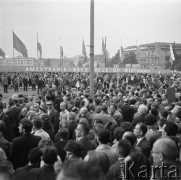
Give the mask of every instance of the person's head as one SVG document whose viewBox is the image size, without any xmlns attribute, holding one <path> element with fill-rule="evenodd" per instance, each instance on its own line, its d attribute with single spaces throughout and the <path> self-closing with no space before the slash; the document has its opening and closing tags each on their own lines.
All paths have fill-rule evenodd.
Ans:
<svg viewBox="0 0 181 180">
<path fill-rule="evenodd" d="M 37 103 L 36 102 L 33 106 L 33 110 L 36 112 L 39 112 L 40 105 Z"/>
<path fill-rule="evenodd" d="M 40 140 L 38 144 L 38 149 L 39 147 L 42 152 L 48 147 L 53 146 L 53 141 L 52 143 L 51 139 L 47 138 L 44 138 Z"/>
<path fill-rule="evenodd" d="M 76 137 L 86 137 L 88 134 L 90 130 L 90 129 L 87 123 L 83 122 L 80 122 L 77 127 L 75 131 L 76 133 Z"/>
<path fill-rule="evenodd" d="M 124 130 L 125 132 L 128 131 L 133 131 L 133 127 L 131 123 L 129 122 L 123 122 L 122 121 L 121 126 Z"/>
<path fill-rule="evenodd" d="M 108 144 L 110 142 L 111 134 L 109 130 L 107 129 L 102 128 L 100 129 L 99 130 L 97 133 L 98 142 L 101 144 Z"/>
<path fill-rule="evenodd" d="M 65 102 L 61 102 L 60 104 L 60 108 L 63 112 L 66 108 L 66 103 Z"/>
<path fill-rule="evenodd" d="M 114 137 L 118 142 L 121 138 L 122 140 L 122 137 L 125 132 L 125 130 L 121 127 L 117 127 L 114 131 Z"/>
<path fill-rule="evenodd" d="M 157 119 L 154 115 L 150 114 L 148 116 L 147 114 L 144 118 L 144 122 L 149 128 L 153 128 L 153 130 L 156 125 L 157 127 Z"/>
<path fill-rule="evenodd" d="M 21 120 L 19 126 L 19 132 L 22 133 L 31 133 L 33 126 L 33 124 L 29 119 L 25 118 Z"/>
<path fill-rule="evenodd" d="M 69 136 L 69 130 L 66 128 L 62 128 L 62 130 L 61 128 L 59 132 L 60 140 L 64 140 L 64 141 L 68 140 Z"/>
<path fill-rule="evenodd" d="M 69 140 L 64 149 L 66 151 L 66 155 L 67 159 L 74 158 L 80 158 L 82 154 L 82 149 L 83 151 L 81 144 L 80 145 L 77 141 L 73 140 Z"/>
<path fill-rule="evenodd" d="M 127 131 L 123 134 L 122 139 L 125 140 L 129 141 L 132 147 L 134 147 L 135 144 L 137 139 L 136 135 L 132 132 L 128 131 Z"/>
<path fill-rule="evenodd" d="M 167 119 L 167 117 L 169 113 L 169 111 L 165 109 L 160 110 L 160 113 L 159 114 L 160 118 L 164 118 Z"/>
<path fill-rule="evenodd" d="M 139 113 L 145 115 L 148 113 L 148 107 L 146 105 L 142 104 L 140 104 L 137 111 Z"/>
<path fill-rule="evenodd" d="M 76 121 L 77 120 L 77 116 L 74 112 L 70 112 L 68 117 L 68 121 Z"/>
<path fill-rule="evenodd" d="M 28 112 L 28 108 L 27 107 L 23 107 L 23 109 L 21 111 L 22 115 L 25 116 L 26 116 Z"/>
<path fill-rule="evenodd" d="M 69 163 L 71 162 L 64 163 L 64 164 L 61 171 L 58 175 L 56 180 L 89 180 L 101 180 L 105 179 L 105 178 L 100 170 L 100 168 L 96 166 L 93 166 L 88 162 L 83 161 L 79 160 L 80 161 L 76 161 Z"/>
<path fill-rule="evenodd" d="M 55 146 L 48 146 L 50 147 L 46 147 L 43 152 L 42 159 L 46 165 L 55 165 L 53 164 L 57 161 L 57 157 L 58 153 L 57 150 Z"/>
<path fill-rule="evenodd" d="M 51 110 L 53 107 L 53 101 L 51 100 L 47 101 L 46 103 L 48 110 Z"/>
<path fill-rule="evenodd" d="M 157 122 L 158 127 L 161 131 L 164 125 L 165 123 L 166 125 L 167 119 L 163 118 L 160 118 Z"/>
<path fill-rule="evenodd" d="M 5 160 L 1 160 L 3 161 L 0 161 L 0 176 L 3 175 L 1 178 L 4 177 L 3 179 L 7 180 L 6 179 L 6 178 L 9 179 L 12 177 L 14 171 L 13 168 L 13 164 L 9 161 Z"/>
<path fill-rule="evenodd" d="M 36 132 L 36 130 L 40 130 L 42 127 L 42 123 L 43 125 L 42 120 L 39 116 L 35 116 L 37 117 L 33 118 L 32 123 L 33 121 L 33 128 Z"/>
<path fill-rule="evenodd" d="M 163 129 L 163 135 L 170 136 L 176 136 L 178 132 L 178 127 L 175 123 L 171 121 L 167 121 L 164 126 Z"/>
<path fill-rule="evenodd" d="M 147 132 L 147 126 L 143 123 L 139 123 L 135 126 L 134 130 L 134 134 L 135 134 L 137 138 L 141 138 L 144 137 Z"/>
<path fill-rule="evenodd" d="M 159 113 L 158 109 L 155 107 L 154 106 L 151 110 L 151 114 L 156 117 L 158 117 Z"/>
<path fill-rule="evenodd" d="M 31 149 L 29 154 L 28 155 L 28 159 L 30 163 L 34 165 L 38 165 L 39 164 L 41 160 L 42 152 L 40 149 L 41 148 L 36 147 L 36 148 Z"/>
<path fill-rule="evenodd" d="M 117 109 L 117 105 L 114 103 L 113 102 L 110 106 L 111 113 L 114 113 Z"/>
<path fill-rule="evenodd" d="M 0 115 L 3 111 L 3 107 L 4 108 L 3 102 L 0 101 Z"/>
<path fill-rule="evenodd" d="M 28 101 L 32 101 L 31 102 L 33 101 L 33 96 L 28 96 Z"/>
<path fill-rule="evenodd" d="M 125 140 L 121 139 L 123 140 L 119 140 L 118 147 L 119 156 L 120 158 L 124 158 L 130 154 L 131 148 L 131 143 L 130 145 L 129 141 Z"/>
<path fill-rule="evenodd" d="M 110 163 L 109 159 L 106 153 L 102 152 L 94 151 L 88 151 L 87 155 L 85 156 L 84 161 L 88 161 L 92 166 L 96 166 L 96 165 L 100 167 L 104 175 L 105 174 L 106 176 L 106 172 L 107 173 L 109 169 Z"/>
<path fill-rule="evenodd" d="M 0 136 L 4 134 L 5 130 L 5 124 L 3 120 L 0 120 Z"/>
<path fill-rule="evenodd" d="M 178 155 L 179 149 L 178 151 L 178 147 L 174 140 L 173 140 L 169 138 L 160 138 L 162 139 L 158 139 L 154 144 L 152 150 L 153 163 L 154 165 L 158 165 L 158 166 L 162 164 L 162 162 L 175 162 Z"/>
<path fill-rule="evenodd" d="M 106 113 L 108 112 L 108 108 L 107 104 L 104 103 L 101 107 L 101 110 Z"/>
<path fill-rule="evenodd" d="M 7 158 L 6 154 L 2 148 L 0 146 L 0 161 L 5 160 L 7 160 Z"/>
</svg>

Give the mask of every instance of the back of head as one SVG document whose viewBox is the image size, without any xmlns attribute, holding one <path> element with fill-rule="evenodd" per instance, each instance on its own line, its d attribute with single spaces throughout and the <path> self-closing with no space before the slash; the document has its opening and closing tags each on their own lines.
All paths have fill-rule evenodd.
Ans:
<svg viewBox="0 0 181 180">
<path fill-rule="evenodd" d="M 51 139 L 47 138 L 44 138 L 40 140 L 38 144 L 38 146 L 43 152 L 45 148 L 48 147 L 49 147 L 53 145 L 53 141 L 52 143 Z"/>
<path fill-rule="evenodd" d="M 42 150 L 41 152 L 40 148 L 36 148 L 38 147 L 31 149 L 31 150 L 28 156 L 29 161 L 33 164 L 37 164 L 40 163 L 42 154 Z"/>
<path fill-rule="evenodd" d="M 43 153 L 43 157 L 42 155 L 43 160 L 47 165 L 51 165 L 55 163 L 57 161 L 57 157 L 58 153 L 56 147 L 52 146 L 45 148 L 44 152 Z"/>
<path fill-rule="evenodd" d="M 168 121 L 167 121 L 164 128 L 164 132 L 165 132 L 167 136 L 176 136 L 176 135 L 178 132 L 178 127 L 174 122 Z"/>
<path fill-rule="evenodd" d="M 104 104 L 101 106 L 101 110 L 105 112 L 107 112 L 108 108 L 106 104 Z"/>
<path fill-rule="evenodd" d="M 60 138 L 62 138 L 64 140 L 68 140 L 69 136 L 69 130 L 66 128 L 62 128 L 59 132 Z"/>
<path fill-rule="evenodd" d="M 90 130 L 88 123 L 84 122 L 81 122 L 78 124 L 82 126 L 82 131 L 83 129 L 84 136 L 87 136 Z"/>
<path fill-rule="evenodd" d="M 154 115 L 150 114 L 148 115 L 146 115 L 144 119 L 145 124 L 148 126 L 152 126 L 156 124 L 157 120 L 157 119 Z"/>
<path fill-rule="evenodd" d="M 117 127 L 114 131 L 114 137 L 118 142 L 121 138 L 122 140 L 122 137 L 125 131 L 122 127 Z"/>
<path fill-rule="evenodd" d="M 33 124 L 29 119 L 25 118 L 19 122 L 21 123 L 19 124 L 22 124 L 22 129 L 24 129 L 26 133 L 30 133 L 32 130 Z"/>
<path fill-rule="evenodd" d="M 109 130 L 107 129 L 102 128 L 98 130 L 100 131 L 97 132 L 98 139 L 101 144 L 107 144 L 111 141 L 110 140 L 111 135 Z"/>
<path fill-rule="evenodd" d="M 123 134 L 123 138 L 121 139 L 124 139 L 130 142 L 131 146 L 133 147 L 135 145 L 137 138 L 135 134 L 132 132 L 128 131 Z"/>
<path fill-rule="evenodd" d="M 42 119 L 40 117 L 36 116 L 37 117 L 34 117 L 32 121 L 35 128 L 37 129 L 41 129 L 42 127 L 42 123 L 43 125 Z"/>
<path fill-rule="evenodd" d="M 124 157 L 124 158 L 129 155 L 129 154 L 131 150 L 131 146 L 129 142 L 130 141 L 124 140 L 120 140 L 118 144 L 118 146 L 119 154 L 121 158 Z"/>
<path fill-rule="evenodd" d="M 177 157 L 178 157 L 179 150 L 177 145 L 175 141 L 169 138 L 162 138 L 160 139 L 159 139 L 154 143 L 153 148 L 154 152 L 156 150 L 157 152 L 162 154 L 163 158 L 163 162 L 164 160 L 167 161 L 167 160 L 170 161 L 175 162 Z"/>
</svg>

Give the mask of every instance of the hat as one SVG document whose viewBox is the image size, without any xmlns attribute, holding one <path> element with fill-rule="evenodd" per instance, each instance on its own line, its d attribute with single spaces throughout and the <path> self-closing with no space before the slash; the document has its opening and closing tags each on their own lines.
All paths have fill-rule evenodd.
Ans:
<svg viewBox="0 0 181 180">
<path fill-rule="evenodd" d="M 46 105 L 50 105 L 54 103 L 52 102 L 54 101 L 50 100 L 46 102 Z"/>
</svg>

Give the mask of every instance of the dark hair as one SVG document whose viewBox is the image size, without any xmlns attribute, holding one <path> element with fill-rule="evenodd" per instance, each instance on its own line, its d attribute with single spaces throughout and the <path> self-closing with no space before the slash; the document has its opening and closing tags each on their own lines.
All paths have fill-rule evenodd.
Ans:
<svg viewBox="0 0 181 180">
<path fill-rule="evenodd" d="M 121 122 L 121 127 L 126 131 L 124 132 L 129 131 L 133 131 L 133 127 L 131 123 L 129 122 L 123 122 L 122 124 Z"/>
<path fill-rule="evenodd" d="M 176 135 L 178 132 L 178 127 L 174 122 L 168 121 L 167 120 L 165 128 L 164 129 L 164 130 L 167 134 L 167 136 L 176 136 Z"/>
<path fill-rule="evenodd" d="M 161 116 L 166 119 L 169 113 L 167 110 L 164 109 L 160 111 Z"/>
<path fill-rule="evenodd" d="M 152 115 L 157 117 L 159 113 L 159 112 L 156 107 L 154 107 L 151 109 L 151 113 Z"/>
<path fill-rule="evenodd" d="M 125 132 L 128 133 L 124 136 L 125 140 L 129 141 L 132 147 L 135 145 L 137 139 L 136 135 L 132 132 Z"/>
<path fill-rule="evenodd" d="M 21 125 L 22 123 L 22 128 L 24 129 L 26 133 L 30 133 L 32 130 L 33 124 L 29 119 L 25 118 L 21 120 L 20 123 Z"/>
<path fill-rule="evenodd" d="M 1 160 L 3 161 L 0 161 L 0 174 L 3 173 L 4 174 L 8 174 L 6 175 L 11 176 L 13 172 L 13 164 L 9 161 L 5 160 Z"/>
<path fill-rule="evenodd" d="M 118 146 L 119 154 L 123 156 L 124 157 L 128 156 L 131 150 L 131 146 L 129 142 L 130 141 L 124 140 L 119 140 Z"/>
<path fill-rule="evenodd" d="M 101 110 L 105 112 L 107 112 L 108 108 L 106 104 L 104 104 L 101 106 Z"/>
<path fill-rule="evenodd" d="M 88 124 L 84 122 L 80 122 L 79 125 L 81 125 L 84 133 L 84 135 L 88 135 L 88 134 L 90 130 L 89 125 Z"/>
<path fill-rule="evenodd" d="M 137 124 L 141 127 L 139 127 L 143 134 L 143 137 L 147 132 L 147 126 L 143 123 L 139 123 Z"/>
<path fill-rule="evenodd" d="M 45 149 L 43 152 L 43 161 L 47 164 L 49 165 L 55 163 L 57 161 L 57 157 L 58 153 L 56 147 L 52 146 L 50 146 L 46 148 Z"/>
<path fill-rule="evenodd" d="M 146 115 L 144 119 L 145 124 L 149 126 L 150 125 L 151 126 L 155 124 L 156 124 L 157 120 L 157 119 L 154 115 L 150 114 L 148 115 Z"/>
<path fill-rule="evenodd" d="M 64 139 L 62 140 L 67 140 L 69 137 L 69 130 L 66 128 L 62 128 L 61 130 L 60 128 L 59 134 L 60 138 Z"/>
<path fill-rule="evenodd" d="M 122 137 L 125 131 L 122 127 L 117 127 L 114 131 L 114 137 L 118 142 L 121 138 L 122 140 Z"/>
<path fill-rule="evenodd" d="M 29 154 L 28 157 L 29 161 L 33 164 L 37 164 L 40 163 L 42 154 L 42 151 L 37 147 L 32 149 L 31 149 Z"/>
<path fill-rule="evenodd" d="M 93 103 L 93 99 L 89 97 L 88 99 L 89 103 Z"/>
<path fill-rule="evenodd" d="M 162 118 L 161 117 L 158 121 L 158 126 L 163 127 L 164 124 L 166 124 L 167 120 L 168 119 Z"/>
<path fill-rule="evenodd" d="M 101 144 L 108 144 L 110 141 L 111 134 L 109 130 L 108 129 L 104 129 L 103 128 L 99 129 L 99 131 L 97 132 L 98 140 L 99 140 Z"/>
<path fill-rule="evenodd" d="M 40 129 L 42 128 L 43 123 L 40 117 L 36 116 L 37 117 L 34 117 L 32 121 L 35 128 Z"/>
<path fill-rule="evenodd" d="M 81 143 L 80 145 L 77 141 L 73 140 L 69 140 L 66 145 L 64 149 L 65 151 L 69 151 L 70 152 L 76 157 L 81 157 L 83 148 L 82 149 Z"/>
</svg>

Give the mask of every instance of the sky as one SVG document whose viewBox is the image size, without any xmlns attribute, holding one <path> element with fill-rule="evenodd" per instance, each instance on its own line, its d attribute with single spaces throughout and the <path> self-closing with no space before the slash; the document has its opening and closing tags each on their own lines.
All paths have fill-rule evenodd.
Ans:
<svg viewBox="0 0 181 180">
<path fill-rule="evenodd" d="M 90 51 L 90 0 L 0 0 L 0 46 L 4 51 L 7 57 L 13 57 L 13 43 L 12 30 L 20 38 L 27 48 L 29 57 L 37 57 L 37 32 L 38 34 L 38 40 L 42 46 L 42 58 L 60 58 L 60 46 L 63 46 L 64 55 L 67 57 L 72 57 L 82 54 L 82 40 L 84 39 L 88 55 Z M 129 46 L 149 43 L 158 42 L 181 43 L 181 0 L 94 0 L 94 54 L 102 54 L 102 37 L 106 37 L 106 46 L 111 58 L 115 55 L 122 45 L 124 49 Z M 21 54 L 15 50 L 15 56 Z"/>
</svg>

